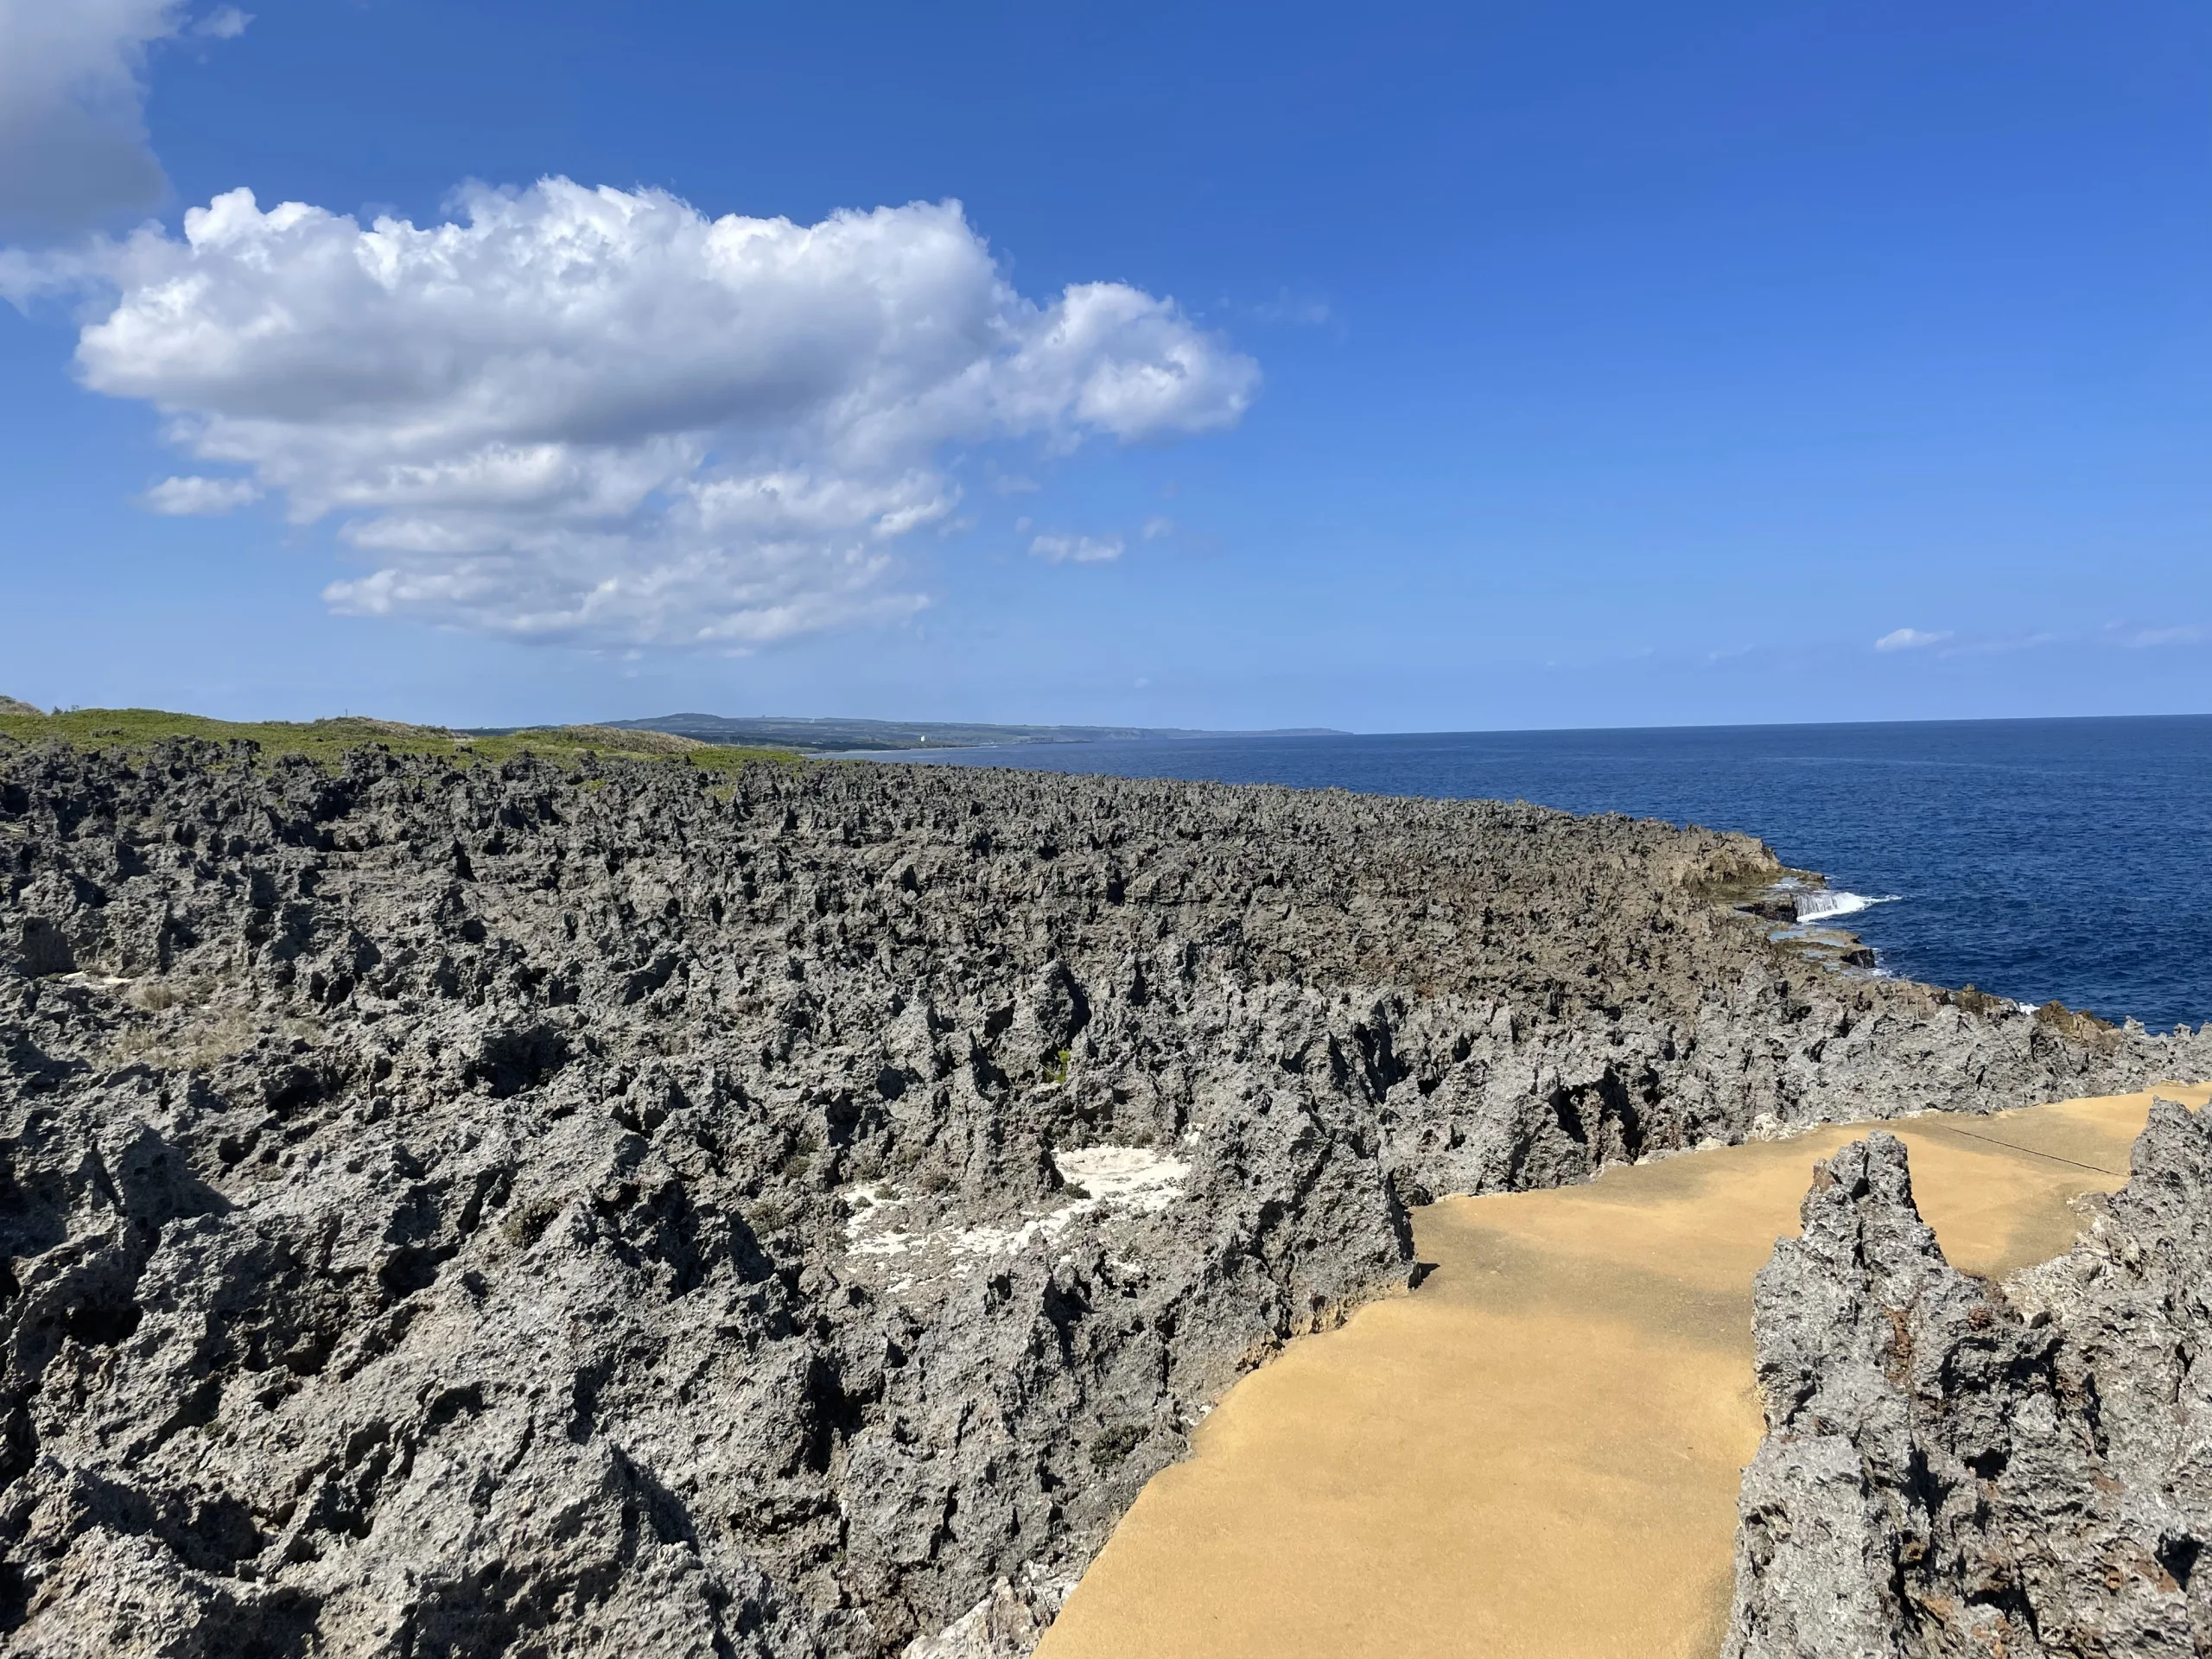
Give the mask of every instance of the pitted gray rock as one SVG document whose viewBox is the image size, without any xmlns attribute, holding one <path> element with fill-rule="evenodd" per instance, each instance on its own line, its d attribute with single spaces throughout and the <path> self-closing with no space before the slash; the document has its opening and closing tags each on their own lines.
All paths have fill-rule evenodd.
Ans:
<svg viewBox="0 0 2212 1659">
<path fill-rule="evenodd" d="M 1817 1120 L 1943 1106 L 1979 1109 L 2134 1084 L 2202 1063 L 2195 1048 L 1816 968 L 1700 893 L 1778 868 L 1747 838 L 1490 804 L 860 765 L 753 768 L 731 781 L 682 763 L 452 767 L 362 749 L 334 772 L 182 742 L 132 761 L 50 749 L 0 753 L 0 1630 L 10 1651 L 42 1655 L 887 1655 L 1011 1651 L 1031 1642 L 1120 1515 L 1241 1370 L 1411 1274 L 1408 1203 L 1583 1179 L 1605 1164 Z"/>
<path fill-rule="evenodd" d="M 2197 1364 L 2212 1326 L 2212 1122 L 2161 1100 L 2133 1153 L 2133 1177 L 2071 1253 L 1994 1286 L 1951 1269 L 1913 1205 L 1904 1146 L 1885 1135 L 1852 1144 L 1818 1168 L 1800 1240 L 1783 1242 L 1757 1282 L 1755 1332 L 1770 1432 L 1744 1478 L 1729 1659 L 1866 1659 L 1866 1656 L 2187 1656 L 2212 1651 L 2212 1582 L 2196 1567 L 2212 1525 L 2212 1391 Z"/>
</svg>

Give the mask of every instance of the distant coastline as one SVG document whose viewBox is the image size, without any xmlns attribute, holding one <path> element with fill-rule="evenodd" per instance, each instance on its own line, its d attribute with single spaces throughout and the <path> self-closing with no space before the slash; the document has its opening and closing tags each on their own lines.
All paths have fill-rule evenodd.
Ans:
<svg viewBox="0 0 2212 1659">
<path fill-rule="evenodd" d="M 974 749 L 1122 741 L 1187 741 L 1228 738 L 1348 736 L 1348 732 L 1317 728 L 1230 731 L 1107 726 L 1014 725 L 790 716 L 734 717 L 683 712 L 664 716 L 597 722 L 606 728 L 664 733 L 715 745 L 784 747 L 814 753 L 899 753 L 928 749 Z M 467 735 L 509 737 L 536 728 L 462 728 Z"/>
</svg>

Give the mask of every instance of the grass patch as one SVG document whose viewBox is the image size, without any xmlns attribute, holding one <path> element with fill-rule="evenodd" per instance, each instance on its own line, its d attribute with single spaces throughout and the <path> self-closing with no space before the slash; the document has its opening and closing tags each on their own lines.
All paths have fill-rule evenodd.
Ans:
<svg viewBox="0 0 2212 1659">
<path fill-rule="evenodd" d="M 753 1205 L 743 1211 L 743 1219 L 756 1240 L 768 1237 L 781 1231 L 789 1225 L 797 1212 L 796 1208 L 772 1198 L 765 1198 Z"/>
<path fill-rule="evenodd" d="M 2073 1042 L 2107 1053 L 2117 1048 L 2120 1041 L 2120 1027 L 2088 1011 L 2070 1009 L 2054 999 L 2036 1008 L 2033 1017 L 2039 1024 Z"/>
<path fill-rule="evenodd" d="M 1951 995 L 1949 1000 L 1970 1014 L 1993 1020 L 2008 1017 L 2018 1010 L 2013 1000 L 1983 992 L 1969 982 L 1961 989 Z"/>
<path fill-rule="evenodd" d="M 1102 1474 L 1119 1465 L 1145 1440 L 1147 1431 L 1141 1426 L 1125 1423 L 1107 1427 L 1092 1440 L 1088 1449 L 1090 1463 Z"/>
<path fill-rule="evenodd" d="M 518 1249 L 527 1249 L 535 1243 L 563 1207 L 563 1202 L 548 1196 L 530 1199 L 518 1205 L 505 1216 L 498 1226 L 499 1234 L 511 1245 Z"/>
<path fill-rule="evenodd" d="M 527 753 L 569 764 L 585 757 L 658 761 L 730 773 L 757 761 L 797 766 L 801 757 L 789 750 L 712 745 L 657 732 L 632 732 L 594 726 L 552 728 L 496 736 L 473 736 L 441 728 L 353 715 L 302 722 L 224 721 L 152 709 L 75 709 L 44 715 L 11 699 L 0 698 L 0 751 L 7 740 L 27 746 L 59 742 L 83 749 L 141 753 L 166 740 L 188 737 L 221 744 L 242 740 L 257 745 L 261 765 L 296 753 L 326 766 L 334 766 L 347 751 L 376 743 L 398 753 L 433 756 L 461 764 L 495 763 Z"/>
<path fill-rule="evenodd" d="M 249 1050 L 264 1034 L 316 1044 L 325 1033 L 315 1020 L 287 1015 L 271 1022 L 252 1007 L 203 1008 L 195 1005 L 213 990 L 205 981 L 174 987 L 142 980 L 124 993 L 124 1001 L 143 1013 L 171 1014 L 168 1019 L 143 1020 L 122 1027 L 110 1039 L 105 1055 L 110 1065 L 143 1064 L 165 1071 L 206 1071 Z"/>
</svg>

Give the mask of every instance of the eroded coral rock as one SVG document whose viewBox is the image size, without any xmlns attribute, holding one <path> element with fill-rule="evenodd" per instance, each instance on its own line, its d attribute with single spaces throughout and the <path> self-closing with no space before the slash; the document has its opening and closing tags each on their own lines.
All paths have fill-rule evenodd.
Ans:
<svg viewBox="0 0 2212 1659">
<path fill-rule="evenodd" d="M 1951 1269 L 1914 1206 L 1903 1145 L 1879 1133 L 1844 1148 L 1818 1169 L 1798 1240 L 1782 1242 L 1757 1282 L 1755 1332 L 1769 1433 L 1744 1479 L 1729 1659 L 1863 1659 L 1866 1656 L 2188 1656 L 2212 1650 L 2212 1582 L 2195 1570 L 2212 1524 L 2212 1390 L 2198 1364 L 2212 1328 L 2212 1121 L 2160 1100 L 2133 1154 L 2133 1177 L 2071 1253 L 1994 1286 Z"/>
<path fill-rule="evenodd" d="M 714 774 L 683 762 L 462 768 L 362 749 L 335 771 L 181 742 L 134 760 L 14 748 L 0 769 L 0 1643 L 36 1655 L 893 1655 L 951 1631 L 992 1651 L 1029 1641 L 1135 1496 L 1242 1369 L 1409 1276 L 1408 1202 L 1585 1179 L 1602 1164 L 1851 1113 L 2016 1104 L 2171 1072 L 2177 1051 L 2138 1033 L 2093 1047 L 2023 1016 L 1964 1010 L 1923 988 L 1820 973 L 1700 893 L 1776 866 L 1748 839 L 1494 804 L 845 764 Z"/>
</svg>

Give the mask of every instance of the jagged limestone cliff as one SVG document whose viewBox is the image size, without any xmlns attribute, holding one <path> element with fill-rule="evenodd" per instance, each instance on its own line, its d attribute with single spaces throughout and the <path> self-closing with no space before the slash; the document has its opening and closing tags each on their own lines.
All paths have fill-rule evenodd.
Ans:
<svg viewBox="0 0 2212 1659">
<path fill-rule="evenodd" d="M 48 747 L 0 754 L 0 1642 L 36 1655 L 884 1655 L 1020 1645 L 1209 1402 L 1274 1346 L 1408 1278 L 1408 1203 L 1583 1179 L 1603 1163 L 1815 1120 L 1943 1106 L 1977 1109 L 2134 1084 L 2178 1065 L 2173 1044 L 1815 969 L 1701 893 L 1776 868 L 1747 839 L 1514 806 L 984 772 L 836 766 L 715 774 L 674 761 L 474 766 L 358 749 L 334 769 L 177 742 L 133 760 Z"/>
</svg>

